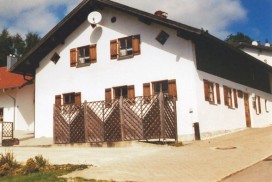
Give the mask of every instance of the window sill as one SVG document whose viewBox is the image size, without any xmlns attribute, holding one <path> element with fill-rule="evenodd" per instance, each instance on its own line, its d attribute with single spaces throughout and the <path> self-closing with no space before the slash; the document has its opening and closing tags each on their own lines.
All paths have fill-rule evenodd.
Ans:
<svg viewBox="0 0 272 182">
<path fill-rule="evenodd" d="M 116 59 L 119 61 L 120 60 L 129 59 L 134 57 L 134 55 L 129 55 L 125 56 L 119 57 Z"/>
<path fill-rule="evenodd" d="M 91 63 L 79 63 L 81 64 L 77 64 L 76 67 L 77 68 L 88 66 L 90 66 Z"/>
</svg>

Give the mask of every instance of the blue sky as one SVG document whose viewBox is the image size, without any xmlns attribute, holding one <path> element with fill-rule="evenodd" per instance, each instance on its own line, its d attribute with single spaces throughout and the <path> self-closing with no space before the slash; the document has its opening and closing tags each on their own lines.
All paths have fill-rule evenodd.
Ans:
<svg viewBox="0 0 272 182">
<path fill-rule="evenodd" d="M 168 13 L 168 18 L 197 28 L 202 28 L 209 31 L 209 33 L 221 39 L 225 39 L 230 34 L 236 34 L 236 32 L 242 32 L 254 39 L 264 44 L 267 38 L 272 43 L 272 0 L 112 0 L 153 14 L 156 10 L 161 10 Z M 7 28 L 12 34 L 17 33 L 24 35 L 29 32 L 35 32 L 43 36 L 71 11 L 82 0 L 7 0 L 0 0 L 0 30 Z"/>
</svg>

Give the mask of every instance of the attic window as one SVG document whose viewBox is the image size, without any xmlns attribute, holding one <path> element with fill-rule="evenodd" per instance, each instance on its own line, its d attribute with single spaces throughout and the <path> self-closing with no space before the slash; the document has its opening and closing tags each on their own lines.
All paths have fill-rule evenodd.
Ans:
<svg viewBox="0 0 272 182">
<path fill-rule="evenodd" d="M 141 54 L 140 53 L 140 35 L 135 35 L 131 36 L 117 39 L 115 40 L 111 40 L 110 43 L 111 59 L 121 59 L 133 57 L 135 55 Z"/>
<path fill-rule="evenodd" d="M 169 34 L 164 31 L 161 31 L 156 38 L 157 41 L 163 45 L 164 45 L 168 38 L 169 38 Z"/>
<path fill-rule="evenodd" d="M 78 67 L 88 65 L 91 63 L 95 63 L 97 61 L 96 54 L 96 44 L 92 45 L 89 45 L 76 48 L 70 50 L 70 66 L 72 67 L 76 66 Z"/>
</svg>

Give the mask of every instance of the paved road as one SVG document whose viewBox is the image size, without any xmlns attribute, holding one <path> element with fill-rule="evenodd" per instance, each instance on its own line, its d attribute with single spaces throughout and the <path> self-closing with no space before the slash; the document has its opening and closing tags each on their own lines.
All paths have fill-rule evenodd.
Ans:
<svg viewBox="0 0 272 182">
<path fill-rule="evenodd" d="M 221 181 L 222 182 L 263 182 L 272 182 L 272 155 L 264 160 L 252 166 L 234 174 L 229 177 L 228 177 Z"/>
<path fill-rule="evenodd" d="M 227 176 L 250 166 L 272 155 L 272 127 L 263 128 L 247 129 L 243 131 L 203 141 L 199 141 L 180 147 L 161 146 L 150 144 L 141 144 L 135 143 L 130 146 L 113 148 L 85 147 L 79 146 L 61 147 L 57 146 L 47 147 L 9 147 L 11 148 L 0 147 L 0 153 L 6 152 L 7 150 L 11 150 L 19 162 L 23 162 L 30 157 L 40 154 L 47 158 L 53 164 L 73 163 L 91 164 L 94 166 L 82 171 L 75 171 L 65 177 L 81 177 L 89 179 L 112 179 L 118 181 L 155 181 L 157 182 L 164 181 L 209 182 L 218 181 Z"/>
</svg>

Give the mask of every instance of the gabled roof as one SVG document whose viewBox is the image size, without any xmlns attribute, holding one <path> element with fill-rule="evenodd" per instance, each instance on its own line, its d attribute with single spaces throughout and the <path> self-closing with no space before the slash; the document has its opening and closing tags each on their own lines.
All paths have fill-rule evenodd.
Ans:
<svg viewBox="0 0 272 182">
<path fill-rule="evenodd" d="M 22 75 L 9 72 L 6 67 L 0 67 L 0 89 L 4 89 L 15 88 L 20 87 L 27 83 L 27 80 L 24 79 Z M 30 79 L 30 77 L 27 77 L 27 79 Z"/>
<path fill-rule="evenodd" d="M 214 44 L 219 45 L 220 49 L 226 49 L 230 50 L 235 54 L 246 57 L 250 61 L 254 62 L 263 66 L 267 70 L 272 71 L 271 67 L 270 67 L 240 50 L 231 46 L 215 37 L 209 34 L 208 32 L 183 24 L 167 19 L 158 16 L 133 8 L 108 0 L 84 0 L 73 10 L 60 22 L 50 31 L 49 31 L 33 49 L 15 64 L 11 68 L 12 71 L 20 74 L 34 76 L 36 68 L 39 66 L 39 62 L 48 54 L 60 44 L 64 44 L 66 38 L 78 27 L 86 20 L 89 13 L 95 10 L 103 9 L 103 7 L 107 7 L 138 17 L 139 20 L 147 24 L 156 23 L 173 29 L 177 31 L 177 36 L 190 40 L 197 44 L 197 43 L 205 41 L 205 42 Z"/>
</svg>

